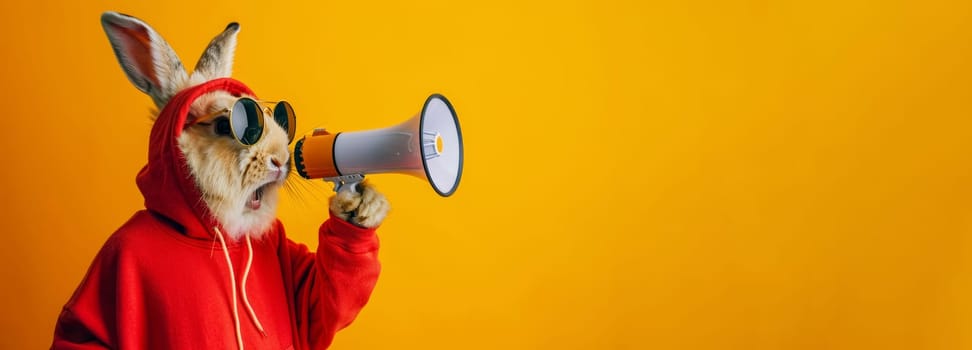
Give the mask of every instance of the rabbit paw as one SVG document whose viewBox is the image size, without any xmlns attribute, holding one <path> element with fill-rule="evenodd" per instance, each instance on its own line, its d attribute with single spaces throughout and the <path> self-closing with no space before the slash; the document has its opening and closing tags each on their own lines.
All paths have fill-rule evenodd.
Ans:
<svg viewBox="0 0 972 350">
<path fill-rule="evenodd" d="M 347 188 L 340 191 L 330 199 L 330 210 L 343 220 L 350 222 L 358 226 L 369 228 L 374 228 L 381 224 L 390 209 L 390 205 L 384 195 L 379 192 L 368 182 L 358 183 L 355 189 Z"/>
</svg>

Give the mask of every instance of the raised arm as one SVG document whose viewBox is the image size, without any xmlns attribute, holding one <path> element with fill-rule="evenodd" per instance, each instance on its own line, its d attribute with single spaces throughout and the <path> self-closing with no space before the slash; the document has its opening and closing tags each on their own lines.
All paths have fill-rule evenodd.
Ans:
<svg viewBox="0 0 972 350">
<path fill-rule="evenodd" d="M 287 240 L 285 244 L 293 274 L 295 303 L 293 312 L 296 316 L 298 343 L 306 344 L 310 349 L 323 349 L 330 345 L 336 332 L 348 326 L 368 301 L 378 278 L 380 266 L 377 256 L 379 245 L 375 227 L 384 217 L 389 205 L 383 196 L 365 185 L 361 192 L 338 193 L 332 200 L 330 218 L 320 226 L 318 252 L 312 252 L 304 245 Z M 366 227 L 361 223 L 371 223 L 372 227 Z"/>
</svg>

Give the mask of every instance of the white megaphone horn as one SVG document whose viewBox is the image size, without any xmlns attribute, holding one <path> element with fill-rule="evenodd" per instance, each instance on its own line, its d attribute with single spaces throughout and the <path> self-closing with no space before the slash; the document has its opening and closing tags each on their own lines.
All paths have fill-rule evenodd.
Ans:
<svg viewBox="0 0 972 350">
<path fill-rule="evenodd" d="M 408 174 L 428 181 L 439 195 L 444 197 L 452 195 L 459 185 L 463 164 L 463 144 L 458 118 L 452 106 L 444 96 L 434 93 L 425 102 L 422 111 L 417 115 L 396 126 L 379 129 L 332 134 L 320 128 L 297 142 L 293 156 L 293 164 L 300 175 L 309 179 L 322 178 L 335 184 L 335 191 L 339 191 L 345 185 L 355 186 L 366 174 L 385 173 Z"/>
</svg>

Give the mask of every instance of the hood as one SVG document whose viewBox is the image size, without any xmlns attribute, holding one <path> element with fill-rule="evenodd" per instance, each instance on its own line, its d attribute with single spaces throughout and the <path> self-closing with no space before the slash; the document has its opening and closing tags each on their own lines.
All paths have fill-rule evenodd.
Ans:
<svg viewBox="0 0 972 350">
<path fill-rule="evenodd" d="M 145 207 L 150 211 L 166 218 L 173 223 L 181 227 L 184 234 L 193 238 L 214 239 L 214 229 L 219 223 L 211 213 L 202 198 L 201 193 L 190 173 L 186 159 L 178 145 L 178 138 L 182 132 L 192 103 L 199 97 L 210 92 L 222 90 L 236 96 L 255 94 L 241 82 L 228 78 L 221 78 L 185 89 L 172 97 L 160 113 L 152 128 L 149 141 L 149 153 L 148 162 L 137 175 L 136 182 L 145 200 Z"/>
</svg>

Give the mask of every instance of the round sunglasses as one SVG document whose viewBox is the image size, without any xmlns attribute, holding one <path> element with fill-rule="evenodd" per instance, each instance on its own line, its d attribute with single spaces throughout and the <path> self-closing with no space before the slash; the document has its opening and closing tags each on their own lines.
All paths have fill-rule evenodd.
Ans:
<svg viewBox="0 0 972 350">
<path fill-rule="evenodd" d="M 226 132 L 234 136 L 236 140 L 245 146 L 253 145 L 261 139 L 264 129 L 264 113 L 269 112 L 273 117 L 274 121 L 286 131 L 288 136 L 288 143 L 292 142 L 294 138 L 296 123 L 294 111 L 291 105 L 285 101 L 280 101 L 275 103 L 255 100 L 247 97 L 243 97 L 236 100 L 231 107 L 220 110 L 198 117 L 185 126 L 187 127 L 197 124 L 207 125 L 212 120 L 225 116 L 228 121 L 228 128 Z"/>
</svg>

